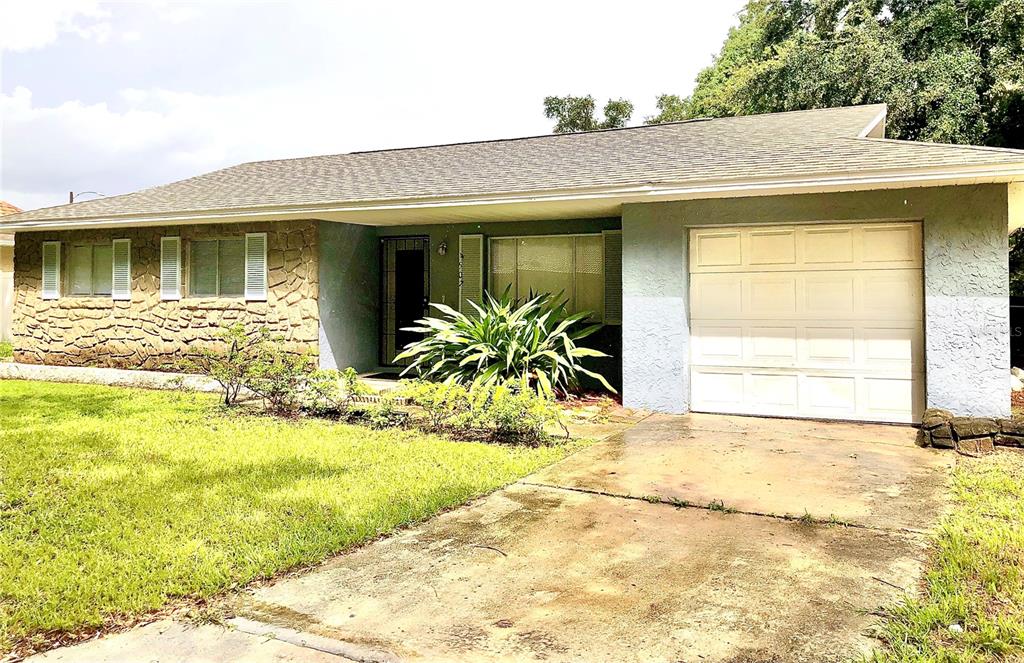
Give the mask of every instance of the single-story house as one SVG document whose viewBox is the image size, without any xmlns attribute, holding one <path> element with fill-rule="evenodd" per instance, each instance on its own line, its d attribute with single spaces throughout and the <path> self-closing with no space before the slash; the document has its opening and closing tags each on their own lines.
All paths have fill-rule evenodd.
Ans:
<svg viewBox="0 0 1024 663">
<path fill-rule="evenodd" d="M 2 219 L 0 230 L 16 232 L 14 357 L 21 362 L 132 367 L 167 367 L 212 338 L 219 325 L 239 321 L 268 326 L 294 348 L 318 353 L 322 366 L 386 370 L 410 335 L 401 329 L 423 314 L 432 300 L 466 309 L 486 292 L 564 291 L 572 310 L 591 310 L 606 326 L 597 342 L 616 356 L 601 368 L 620 384 L 625 405 L 672 413 L 695 411 L 915 423 L 928 405 L 967 415 L 1009 414 L 1008 231 L 1024 224 L 1024 151 L 886 140 L 886 106 L 868 105 L 577 133 L 248 163 L 129 194 L 25 212 Z"/>
</svg>

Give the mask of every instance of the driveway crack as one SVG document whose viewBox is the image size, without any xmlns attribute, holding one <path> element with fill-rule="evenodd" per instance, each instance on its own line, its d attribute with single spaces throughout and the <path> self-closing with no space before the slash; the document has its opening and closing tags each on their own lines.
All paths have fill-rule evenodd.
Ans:
<svg viewBox="0 0 1024 663">
<path fill-rule="evenodd" d="M 654 505 L 668 506 L 679 509 L 687 508 L 729 514 L 739 514 L 786 522 L 796 522 L 808 525 L 843 527 L 887 534 L 909 535 L 916 537 L 929 534 L 927 530 L 902 527 L 891 528 L 881 527 L 850 521 L 817 518 L 809 514 L 798 516 L 787 514 L 779 514 L 740 509 L 729 507 L 723 500 L 717 499 L 705 504 L 672 498 L 663 498 L 657 495 L 639 496 L 579 487 L 572 487 L 538 482 L 520 481 L 519 484 L 539 488 L 580 493 L 625 500 L 644 502 Z"/>
</svg>

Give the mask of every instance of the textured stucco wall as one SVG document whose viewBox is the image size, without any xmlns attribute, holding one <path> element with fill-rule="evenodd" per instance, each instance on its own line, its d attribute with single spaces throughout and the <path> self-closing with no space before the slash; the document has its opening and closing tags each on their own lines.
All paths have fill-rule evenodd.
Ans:
<svg viewBox="0 0 1024 663">
<path fill-rule="evenodd" d="M 173 368 L 203 345 L 218 342 L 216 336 L 222 327 L 239 321 L 254 327 L 265 326 L 285 339 L 285 345 L 295 351 L 317 352 L 318 308 L 318 258 L 317 223 L 312 221 L 276 222 L 18 233 L 15 249 L 15 320 L 13 328 L 16 362 L 63 365 L 86 365 L 116 368 Z M 244 236 L 246 232 L 267 232 L 268 291 L 266 302 L 246 301 L 241 297 L 184 297 L 179 301 L 160 300 L 160 237 L 168 234 L 182 237 L 183 269 L 187 281 L 189 241 L 195 239 Z M 55 301 L 41 299 L 42 241 L 61 240 L 62 273 L 66 290 L 68 243 L 76 241 L 108 241 L 115 238 L 131 239 L 131 301 L 115 301 L 109 296 L 63 296 Z"/>
<path fill-rule="evenodd" d="M 929 406 L 947 409 L 956 414 L 978 416 L 1008 416 L 1010 412 L 1008 389 L 1009 351 L 1008 262 L 1008 202 L 1004 186 L 1000 192 L 972 188 L 961 191 L 955 205 L 926 217 L 924 222 L 925 330 L 927 400 Z"/>
<path fill-rule="evenodd" d="M 622 392 L 624 405 L 668 413 L 683 413 L 689 410 L 689 380 L 688 283 L 687 254 L 688 230 L 682 220 L 673 214 L 665 214 L 653 205 L 629 205 L 624 208 L 622 220 L 623 240 L 623 259 Z"/>
<path fill-rule="evenodd" d="M 623 211 L 624 274 L 623 367 L 625 405 L 669 412 L 687 411 L 689 403 L 688 229 L 699 226 L 904 220 L 922 221 L 925 249 L 925 360 L 927 404 L 966 415 L 999 416 L 1008 414 L 1009 331 L 1007 245 L 1007 226 L 1012 204 L 1007 185 L 972 186 L 736 199 L 708 200 L 626 205 Z"/>
<path fill-rule="evenodd" d="M 372 370 L 377 366 L 378 354 L 379 263 L 377 228 L 329 222 L 320 222 L 320 282 L 319 299 L 320 321 L 320 364 L 322 368 L 343 369 L 350 366 L 361 372 Z"/>
</svg>

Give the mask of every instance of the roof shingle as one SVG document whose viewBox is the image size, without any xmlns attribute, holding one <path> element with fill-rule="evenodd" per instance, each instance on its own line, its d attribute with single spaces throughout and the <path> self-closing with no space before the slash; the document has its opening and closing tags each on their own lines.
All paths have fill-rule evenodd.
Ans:
<svg viewBox="0 0 1024 663">
<path fill-rule="evenodd" d="M 884 108 L 883 104 L 682 122 L 602 131 L 245 163 L 181 181 L 128 194 L 25 212 L 5 218 L 2 222 L 102 218 L 222 210 L 529 192 L 622 185 L 758 179 L 950 166 L 1024 165 L 1024 151 L 909 142 L 859 137 Z"/>
</svg>

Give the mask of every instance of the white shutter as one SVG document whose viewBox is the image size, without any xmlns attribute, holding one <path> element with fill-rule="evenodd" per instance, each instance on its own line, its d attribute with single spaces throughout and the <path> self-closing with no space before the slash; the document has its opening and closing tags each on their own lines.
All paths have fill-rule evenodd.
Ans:
<svg viewBox="0 0 1024 663">
<path fill-rule="evenodd" d="M 479 305 L 483 304 L 484 275 L 483 270 L 483 235 L 459 235 L 459 296 L 458 309 L 464 313 L 469 313 L 475 310 L 467 303 L 467 299 Z"/>
<path fill-rule="evenodd" d="M 160 290 L 162 300 L 179 300 L 181 296 L 181 237 L 161 237 Z"/>
<path fill-rule="evenodd" d="M 60 298 L 60 242 L 54 241 L 47 241 L 42 243 L 42 298 L 45 300 L 53 300 Z"/>
<path fill-rule="evenodd" d="M 245 235 L 245 299 L 264 301 L 267 297 L 267 233 L 250 233 Z"/>
<path fill-rule="evenodd" d="M 113 239 L 112 276 L 112 286 L 111 290 L 113 299 L 127 301 L 131 300 L 131 239 Z"/>
<path fill-rule="evenodd" d="M 607 324 L 622 325 L 622 230 L 603 231 L 604 247 L 604 322 Z"/>
</svg>

